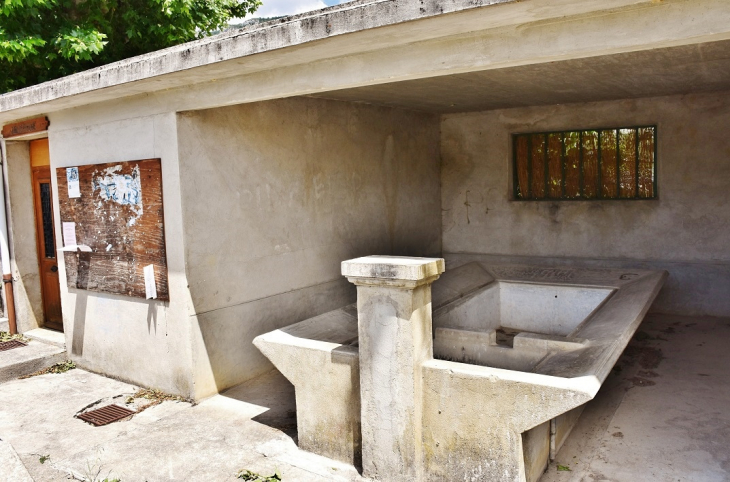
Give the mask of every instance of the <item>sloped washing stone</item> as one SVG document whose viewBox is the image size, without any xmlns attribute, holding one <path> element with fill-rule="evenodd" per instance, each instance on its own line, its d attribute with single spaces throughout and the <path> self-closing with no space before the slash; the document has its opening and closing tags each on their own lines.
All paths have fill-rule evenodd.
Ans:
<svg viewBox="0 0 730 482">
<path fill-rule="evenodd" d="M 451 275 L 451 282 L 433 283 L 435 354 L 449 345 L 448 360 L 428 360 L 422 363 L 424 471 L 414 476 L 419 480 L 477 479 L 482 480 L 527 480 L 521 435 L 591 400 L 644 317 L 668 275 L 662 271 L 559 268 L 511 265 L 494 266 L 474 263 L 445 273 L 443 280 Z M 300 437 L 309 432 L 308 450 L 340 460 L 354 460 L 358 458 L 356 434 L 360 431 L 360 354 L 357 349 L 357 320 L 343 309 L 257 337 L 255 343 L 296 387 L 297 399 L 308 399 L 308 403 L 296 406 Z M 384 299 L 418 284 L 398 279 L 398 268 L 387 269 L 388 258 L 382 257 L 375 271 L 367 264 L 350 269 L 343 262 L 343 273 L 360 286 L 382 284 L 377 296 Z M 493 331 L 503 328 L 517 333 L 511 347 L 497 344 Z M 540 310 L 521 306 L 525 293 L 540 293 Z M 349 430 L 319 432 L 305 428 L 338 424 Z M 311 393 L 312 379 L 337 389 Z M 348 351 L 347 370 L 333 371 L 334 366 L 342 366 L 340 351 Z M 403 275 L 426 280 L 427 274 L 403 270 Z M 563 301 L 581 294 L 589 295 L 572 304 Z M 529 477 L 540 473 L 539 467 L 532 466 Z M 359 299 L 358 306 L 368 304 Z"/>
</svg>

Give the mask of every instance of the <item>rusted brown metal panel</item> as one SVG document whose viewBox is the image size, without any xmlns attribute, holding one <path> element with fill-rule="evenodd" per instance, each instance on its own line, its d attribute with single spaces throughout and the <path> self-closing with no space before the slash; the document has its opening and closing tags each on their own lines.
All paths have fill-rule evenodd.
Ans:
<svg viewBox="0 0 730 482">
<path fill-rule="evenodd" d="M 3 351 L 7 351 L 16 348 L 24 347 L 27 346 L 26 344 L 17 340 L 10 340 L 12 341 L 2 342 L 0 344 L 0 352 Z"/>
<path fill-rule="evenodd" d="M 120 420 L 136 413 L 135 411 L 113 404 L 104 407 L 86 412 L 78 415 L 77 418 L 83 420 L 96 426 L 101 426 Z"/>
<path fill-rule="evenodd" d="M 58 191 L 61 218 L 61 222 L 75 222 L 76 244 L 88 246 L 92 251 L 63 252 L 68 286 L 72 288 L 145 298 L 146 294 L 143 268 L 148 265 L 153 265 L 158 300 L 169 301 L 168 279 L 165 247 L 161 164 L 159 159 L 77 166 L 80 197 L 69 197 L 66 167 L 57 169 Z"/>
</svg>

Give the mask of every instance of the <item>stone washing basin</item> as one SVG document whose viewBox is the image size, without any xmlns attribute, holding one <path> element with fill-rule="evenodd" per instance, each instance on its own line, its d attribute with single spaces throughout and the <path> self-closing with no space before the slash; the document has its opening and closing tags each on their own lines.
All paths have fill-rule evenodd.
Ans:
<svg viewBox="0 0 730 482">
<path fill-rule="evenodd" d="M 452 403 L 460 404 L 458 410 L 481 411 L 500 411 L 497 392 L 495 400 L 479 399 L 469 395 L 469 380 L 500 379 L 528 387 L 534 384 L 554 389 L 559 402 L 541 418 L 536 416 L 510 425 L 523 439 L 511 445 L 524 452 L 524 464 L 515 480 L 538 480 L 550 455 L 555 454 L 576 421 L 583 404 L 595 394 L 638 327 L 668 275 L 658 271 L 563 268 L 511 265 L 490 265 L 474 262 L 446 271 L 432 286 L 433 334 L 433 360 L 423 365 L 424 388 L 424 410 L 438 406 L 439 415 Z M 295 386 L 299 445 L 303 449 L 338 460 L 360 465 L 360 398 L 357 305 L 350 305 L 257 337 L 253 342 Z M 449 467 L 454 453 L 464 450 L 439 441 L 441 432 L 458 432 L 457 438 L 481 437 L 479 428 L 464 417 L 440 418 L 424 421 L 424 446 L 436 471 L 444 469 L 444 474 L 469 476 L 475 468 Z M 540 412 L 514 402 L 511 410 Z M 483 446 L 483 438 L 468 442 Z M 459 427 L 461 418 L 472 426 Z M 488 427 L 483 430 L 486 435 L 495 431 Z"/>
<path fill-rule="evenodd" d="M 530 274 L 530 268 L 508 267 L 496 267 L 492 269 L 502 274 L 500 281 L 479 264 L 474 262 L 445 273 L 432 287 L 434 339 L 434 358 L 521 371 L 534 371 L 539 363 L 550 354 L 585 349 L 588 342 L 573 333 L 614 294 L 616 288 L 565 284 L 544 284 L 520 280 L 518 274 Z M 542 272 L 553 274 L 556 270 Z M 464 287 L 464 280 L 471 281 Z M 465 287 L 468 293 L 463 293 Z"/>
</svg>

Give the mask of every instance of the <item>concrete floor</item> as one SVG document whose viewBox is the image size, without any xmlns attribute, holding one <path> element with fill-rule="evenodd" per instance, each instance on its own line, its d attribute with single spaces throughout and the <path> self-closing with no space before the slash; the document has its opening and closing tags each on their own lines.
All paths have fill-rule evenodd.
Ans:
<svg viewBox="0 0 730 482">
<path fill-rule="evenodd" d="M 25 347 L 8 350 L 0 352 L 0 384 L 13 380 L 21 376 L 27 375 L 48 367 L 56 363 L 63 362 L 66 358 L 66 352 L 64 348 L 34 340 L 30 340 Z"/>
<path fill-rule="evenodd" d="M 46 375 L 0 384 L 0 480 L 19 480 L 17 458 L 37 482 L 69 480 L 69 474 L 79 480 L 95 480 L 89 475 L 116 476 L 124 482 L 233 480 L 238 470 L 246 469 L 270 476 L 277 468 L 288 481 L 364 480 L 350 467 L 296 449 L 296 429 L 293 387 L 275 371 L 194 406 L 180 402 L 165 402 L 125 421 L 95 428 L 72 416 L 81 409 L 99 400 L 135 393 L 137 387 L 76 369 L 61 375 Z M 562 481 L 711 481 L 730 480 L 730 337 L 730 319 L 703 319 L 649 315 L 596 398 L 587 407 L 575 429 L 542 479 L 546 482 Z M 571 467 L 571 471 L 557 471 L 557 464 Z M 41 465 L 39 457 L 50 454 L 50 459 Z"/>
<path fill-rule="evenodd" d="M 694 318 L 650 315 L 646 319 L 595 399 L 589 403 L 574 430 L 541 480 L 545 482 L 610 481 L 730 481 L 730 349 L 730 319 Z M 557 471 L 557 464 L 571 467 L 571 471 Z"/>
<path fill-rule="evenodd" d="M 360 480 L 360 476 L 352 467 L 298 450 L 294 441 L 287 433 L 294 434 L 296 426 L 293 387 L 275 371 L 248 383 L 208 399 L 195 406 L 182 402 L 166 402 L 146 410 L 128 420 L 96 428 L 74 417 L 83 408 L 100 400 L 121 403 L 138 389 L 134 386 L 76 369 L 63 374 L 50 374 L 5 383 L 0 390 L 0 440 L 11 445 L 18 457 L 13 461 L 12 451 L 0 444 L 0 481 L 18 480 L 14 463 L 19 459 L 35 482 L 77 480 L 94 481 L 117 477 L 124 482 L 149 481 L 215 481 L 234 480 L 238 470 L 245 469 L 264 475 L 271 475 L 278 470 L 286 481 L 345 481 Z M 51 457 L 40 464 L 41 456 Z"/>
</svg>

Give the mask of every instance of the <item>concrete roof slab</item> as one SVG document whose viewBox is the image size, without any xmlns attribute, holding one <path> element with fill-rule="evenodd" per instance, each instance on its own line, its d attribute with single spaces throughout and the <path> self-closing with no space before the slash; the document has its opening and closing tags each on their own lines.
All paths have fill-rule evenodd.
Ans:
<svg viewBox="0 0 730 482">
<path fill-rule="evenodd" d="M 410 0 L 360 0 L 267 22 L 123 60 L 0 96 L 0 112 L 8 111 L 39 103 L 146 79 L 157 78 L 165 75 L 219 63 L 338 36 L 466 10 L 498 4 L 511 3 L 518 0 L 433 0 L 426 2 L 418 2 Z M 200 77 L 185 78 L 184 84 L 207 79 L 208 75 Z"/>
<path fill-rule="evenodd" d="M 162 109 L 166 112 L 199 109 L 301 95 L 308 95 L 410 80 L 432 78 L 542 64 L 724 41 L 730 39 L 730 8 L 725 0 L 676 0 L 660 2 L 649 0 L 432 0 L 425 2 L 410 0 L 379 0 L 352 2 L 227 33 L 140 56 L 0 96 L 0 123 L 106 101 L 154 93 L 158 98 L 152 108 L 147 100 L 144 108 Z M 650 76 L 645 85 L 652 85 L 658 76 Z"/>
</svg>

